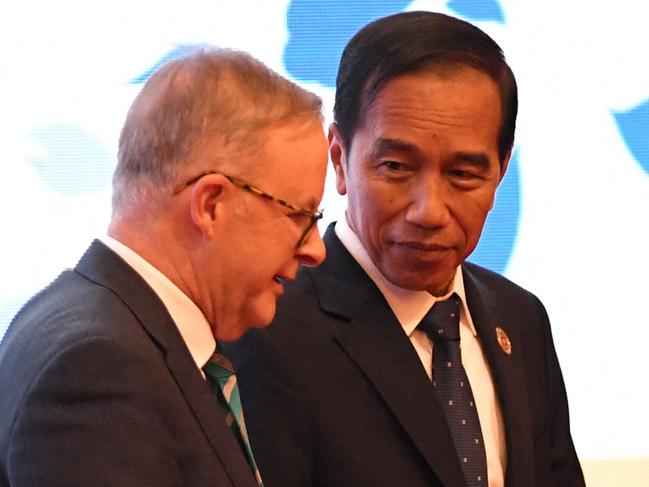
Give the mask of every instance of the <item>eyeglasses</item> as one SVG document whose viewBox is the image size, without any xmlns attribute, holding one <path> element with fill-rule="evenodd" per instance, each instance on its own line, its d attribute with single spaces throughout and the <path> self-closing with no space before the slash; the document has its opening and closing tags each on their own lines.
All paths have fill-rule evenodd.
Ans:
<svg viewBox="0 0 649 487">
<path fill-rule="evenodd" d="M 196 176 L 176 188 L 173 192 L 174 196 L 179 193 L 199 180 L 204 177 L 211 174 L 221 174 L 230 181 L 234 185 L 252 193 L 265 199 L 276 202 L 301 216 L 308 217 L 309 221 L 305 229 L 301 235 L 297 243 L 296 248 L 301 247 L 309 236 L 318 221 L 323 218 L 323 210 L 319 210 L 314 212 L 296 206 L 282 199 L 276 197 L 256 187 L 237 177 L 228 175 L 217 171 L 207 171 Z"/>
</svg>

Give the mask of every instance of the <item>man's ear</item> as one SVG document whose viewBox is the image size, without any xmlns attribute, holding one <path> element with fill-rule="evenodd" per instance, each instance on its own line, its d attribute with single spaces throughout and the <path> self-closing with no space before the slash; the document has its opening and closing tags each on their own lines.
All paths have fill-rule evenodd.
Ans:
<svg viewBox="0 0 649 487">
<path fill-rule="evenodd" d="M 502 181 L 506 173 L 508 166 L 513 150 L 513 145 L 506 154 L 501 164 L 500 177 L 499 175 L 498 186 Z M 495 195 L 494 193 L 490 207 L 490 210 L 492 210 L 495 204 Z"/>
<path fill-rule="evenodd" d="M 505 175 L 510 160 L 513 152 L 513 144 L 512 146 L 506 154 L 501 164 L 501 169 L 500 173 L 499 184 L 503 179 Z"/>
<path fill-rule="evenodd" d="M 339 194 L 343 195 L 347 194 L 346 183 L 347 157 L 346 148 L 342 137 L 336 124 L 332 123 L 329 127 L 328 136 L 330 156 L 333 164 L 336 176 L 336 187 Z"/>
<path fill-rule="evenodd" d="M 190 198 L 190 215 L 193 223 L 205 237 L 212 238 L 214 230 L 214 223 L 220 218 L 225 207 L 225 202 L 229 197 L 231 190 L 231 185 L 225 176 L 218 174 L 210 174 L 200 179 L 193 185 Z"/>
</svg>

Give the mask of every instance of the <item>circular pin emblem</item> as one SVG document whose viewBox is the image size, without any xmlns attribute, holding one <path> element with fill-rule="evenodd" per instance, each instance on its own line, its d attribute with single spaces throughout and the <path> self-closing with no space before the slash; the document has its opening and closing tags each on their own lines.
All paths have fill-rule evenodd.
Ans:
<svg viewBox="0 0 649 487">
<path fill-rule="evenodd" d="M 501 348 L 506 355 L 511 355 L 512 351 L 512 346 L 509 338 L 505 331 L 501 327 L 496 327 L 496 334 L 497 340 Z"/>
</svg>

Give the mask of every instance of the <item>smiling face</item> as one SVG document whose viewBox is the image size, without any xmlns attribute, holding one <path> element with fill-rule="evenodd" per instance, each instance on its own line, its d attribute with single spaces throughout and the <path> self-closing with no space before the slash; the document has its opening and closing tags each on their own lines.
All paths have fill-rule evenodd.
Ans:
<svg viewBox="0 0 649 487">
<path fill-rule="evenodd" d="M 343 142 L 334 125 L 330 132 L 330 150 L 336 172 L 338 192 L 348 195 L 347 219 L 375 264 L 385 277 L 396 285 L 412 290 L 425 290 L 437 295 L 445 294 L 457 268 L 474 249 L 478 242 L 487 215 L 493 204 L 495 191 L 504 173 L 507 161 L 499 161 L 497 141 L 501 120 L 501 108 L 498 87 L 492 79 L 480 71 L 466 67 L 443 73 L 427 71 L 398 76 L 385 85 L 368 108 L 348 147 Z"/>
</svg>

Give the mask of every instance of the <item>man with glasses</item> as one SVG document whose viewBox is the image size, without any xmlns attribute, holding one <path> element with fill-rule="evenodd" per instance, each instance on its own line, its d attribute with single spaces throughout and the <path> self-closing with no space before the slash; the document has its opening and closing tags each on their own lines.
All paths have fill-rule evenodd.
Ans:
<svg viewBox="0 0 649 487">
<path fill-rule="evenodd" d="M 147 82 L 130 109 L 120 137 L 118 162 L 113 181 L 113 215 L 106 235 L 93 243 L 74 269 L 66 271 L 22 308 L 12 323 L 0 348 L 0 485 L 96 486 L 256 486 L 264 482 L 245 428 L 235 375 L 220 344 L 240 337 L 248 328 L 265 326 L 274 318 L 276 298 L 284 292 L 281 280 L 292 281 L 300 264 L 318 265 L 326 253 L 316 225 L 323 213 L 317 208 L 322 196 L 327 160 L 327 145 L 322 126 L 320 98 L 289 82 L 243 52 L 203 49 L 165 64 Z"/>
<path fill-rule="evenodd" d="M 347 214 L 324 234 L 328 257 L 318 269 L 303 269 L 279 302 L 276 320 L 266 330 L 254 330 L 230 348 L 239 373 L 250 434 L 268 487 L 422 487 L 583 486 L 583 479 L 570 434 L 566 395 L 547 317 L 540 300 L 503 277 L 465 261 L 476 245 L 512 152 L 517 106 L 516 82 L 499 46 L 481 30 L 461 20 L 433 12 L 408 12 L 377 20 L 357 32 L 343 51 L 337 78 L 334 120 L 328 136 L 338 191 L 347 195 Z"/>
</svg>

